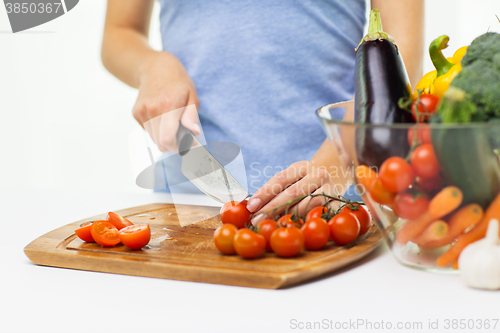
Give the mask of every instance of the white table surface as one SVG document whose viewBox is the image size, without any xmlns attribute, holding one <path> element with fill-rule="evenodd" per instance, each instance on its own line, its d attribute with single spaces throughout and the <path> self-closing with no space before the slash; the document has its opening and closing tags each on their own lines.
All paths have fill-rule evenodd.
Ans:
<svg viewBox="0 0 500 333">
<path fill-rule="evenodd" d="M 313 331 L 299 328 L 299 323 L 320 322 L 327 325 L 317 331 L 359 332 L 386 331 L 377 327 L 392 325 L 392 331 L 411 332 L 500 332 L 500 323 L 493 329 L 445 329 L 446 320 L 475 320 L 500 319 L 500 292 L 473 290 L 464 286 L 458 276 L 427 273 L 404 267 L 398 264 L 384 245 L 362 261 L 338 272 L 308 283 L 282 290 L 265 290 L 137 277 L 36 266 L 24 255 L 23 248 L 30 242 L 43 234 L 68 223 L 104 212 L 151 203 L 169 201 L 166 195 L 146 191 L 141 193 L 53 190 L 0 190 L 0 204 L 2 208 L 0 298 L 3 308 L 0 314 L 0 332 L 251 332 L 278 332 Z M 211 201 L 198 196 L 186 196 L 186 203 L 201 204 Z M 411 325 L 406 323 L 422 322 L 422 329 L 397 329 L 395 325 Z M 439 329 L 428 329 L 429 321 L 438 321 Z M 361 324 L 361 320 L 371 322 L 373 329 Z M 359 322 L 358 328 L 349 325 Z"/>
</svg>

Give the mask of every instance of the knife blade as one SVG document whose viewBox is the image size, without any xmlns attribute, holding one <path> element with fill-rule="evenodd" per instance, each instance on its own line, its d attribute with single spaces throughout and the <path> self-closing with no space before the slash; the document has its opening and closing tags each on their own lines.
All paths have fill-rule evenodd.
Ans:
<svg viewBox="0 0 500 333">
<path fill-rule="evenodd" d="M 246 190 L 203 145 L 193 146 L 194 140 L 194 136 L 192 132 L 179 123 L 179 128 L 176 136 L 178 145 L 178 150 L 182 159 L 181 170 L 182 174 L 204 193 L 208 196 L 217 201 L 223 203 L 230 201 L 240 202 L 249 196 Z"/>
</svg>

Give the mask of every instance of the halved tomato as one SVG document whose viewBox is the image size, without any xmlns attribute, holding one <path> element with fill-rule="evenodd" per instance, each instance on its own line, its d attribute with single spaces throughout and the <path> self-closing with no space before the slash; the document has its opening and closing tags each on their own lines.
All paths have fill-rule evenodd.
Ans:
<svg viewBox="0 0 500 333">
<path fill-rule="evenodd" d="M 138 250 L 142 248 L 148 244 L 150 240 L 151 236 L 150 228 L 148 224 L 143 224 L 139 225 L 132 225 L 124 228 L 119 231 L 119 238 L 124 245 L 134 250 Z"/>
<path fill-rule="evenodd" d="M 99 244 L 103 246 L 113 246 L 119 243 L 120 239 L 118 235 L 118 229 L 114 225 L 107 221 L 97 221 L 92 224 L 91 229 L 91 234 L 94 240 Z"/>
<path fill-rule="evenodd" d="M 86 222 L 82 224 L 81 223 L 80 228 L 79 228 L 75 230 L 76 235 L 82 240 L 86 242 L 94 242 L 94 240 L 91 233 L 92 222 Z"/>
<path fill-rule="evenodd" d="M 107 216 L 106 217 L 106 221 L 110 222 L 112 224 L 119 230 L 120 230 L 128 226 L 134 225 L 133 224 L 133 223 L 117 214 L 113 212 L 109 212 Z"/>
</svg>

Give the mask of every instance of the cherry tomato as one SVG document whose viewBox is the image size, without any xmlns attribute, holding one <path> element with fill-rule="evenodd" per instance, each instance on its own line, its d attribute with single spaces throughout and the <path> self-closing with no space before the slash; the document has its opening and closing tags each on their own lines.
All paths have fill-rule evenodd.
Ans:
<svg viewBox="0 0 500 333">
<path fill-rule="evenodd" d="M 297 217 L 293 217 L 293 214 L 288 214 L 281 217 L 277 220 L 277 224 L 282 227 L 295 227 L 299 228 L 302 226 L 303 222 L 303 220 L 301 218 Z"/>
<path fill-rule="evenodd" d="M 382 163 L 380 170 L 378 174 L 383 186 L 388 190 L 392 192 L 401 192 L 405 190 L 413 183 L 414 177 L 414 173 L 411 166 L 404 159 L 400 157 L 391 157 Z"/>
<path fill-rule="evenodd" d="M 302 250 L 305 242 L 303 233 L 298 228 L 294 227 L 290 227 L 288 228 L 280 228 L 274 231 L 271 236 L 271 245 L 272 249 L 278 256 L 285 257 L 292 257 L 298 255 Z"/>
<path fill-rule="evenodd" d="M 443 188 L 443 182 L 442 178 L 439 173 L 434 176 L 435 177 L 429 178 L 416 177 L 416 183 L 427 192 L 431 192 L 439 190 Z"/>
<path fill-rule="evenodd" d="M 223 224 L 222 226 L 218 227 L 214 233 L 214 241 L 215 245 L 220 252 L 224 254 L 231 255 L 236 253 L 233 242 L 236 234 L 238 230 L 235 225 L 229 224 Z"/>
<path fill-rule="evenodd" d="M 395 193 L 388 190 L 383 186 L 381 180 L 377 178 L 371 185 L 371 186 L 368 191 L 372 199 L 376 202 L 383 205 L 391 205 L 393 202 L 396 195 Z"/>
<path fill-rule="evenodd" d="M 359 236 L 363 235 L 369 230 L 370 226 L 370 217 L 368 213 L 364 207 L 360 205 L 348 205 L 344 207 L 343 207 L 340 212 L 343 213 L 349 213 L 355 216 L 360 224 L 360 229 Z"/>
<path fill-rule="evenodd" d="M 133 250 L 137 250 L 141 249 L 148 244 L 151 238 L 151 234 L 149 224 L 142 224 L 138 225 L 132 225 L 124 228 L 119 231 L 119 237 L 122 243 L 126 246 Z"/>
<path fill-rule="evenodd" d="M 435 113 L 437 106 L 439 102 L 439 97 L 431 94 L 420 94 L 420 103 L 417 101 L 414 102 L 412 106 L 412 114 L 414 119 L 417 123 L 428 121 L 431 116 Z M 418 111 L 418 118 L 417 115 L 417 109 Z"/>
<path fill-rule="evenodd" d="M 82 240 L 86 242 L 94 242 L 94 240 L 92 236 L 91 231 L 92 222 L 87 222 L 80 225 L 80 228 L 76 229 L 75 232 L 78 237 Z"/>
<path fill-rule="evenodd" d="M 378 177 L 377 172 L 365 165 L 362 165 L 357 167 L 355 172 L 358 183 L 362 185 L 367 192 L 374 180 Z"/>
<path fill-rule="evenodd" d="M 417 125 L 411 126 L 413 127 L 408 130 L 408 141 L 410 146 L 413 146 L 414 141 L 416 138 L 416 144 L 426 144 L 431 143 L 431 130 L 429 126 L 429 125 L 422 123 Z M 415 133 L 415 127 L 419 127 L 418 128 Z"/>
<path fill-rule="evenodd" d="M 238 203 L 234 202 L 236 201 L 231 201 L 225 204 L 221 209 L 220 216 L 222 223 L 227 224 L 227 223 L 235 225 L 239 229 L 244 228 L 248 223 L 251 219 L 251 214 L 246 207 L 247 205 L 247 200 L 244 200 Z"/>
<path fill-rule="evenodd" d="M 308 212 L 306 216 L 306 222 L 311 219 L 317 217 L 321 218 L 323 214 L 327 213 L 328 209 L 327 208 L 322 206 L 317 206 L 319 207 L 315 207 Z"/>
<path fill-rule="evenodd" d="M 271 252 L 272 250 L 270 243 L 270 238 L 272 234 L 278 227 L 275 220 L 266 219 L 258 223 L 258 234 L 263 235 L 266 241 L 266 251 L 267 251 Z"/>
<path fill-rule="evenodd" d="M 320 217 L 313 217 L 306 222 L 300 229 L 303 234 L 304 238 L 304 245 L 306 249 L 311 250 L 318 250 L 324 247 L 328 241 L 330 237 L 330 230 L 328 225 L 326 221 Z"/>
<path fill-rule="evenodd" d="M 360 224 L 353 214 L 347 213 L 340 213 L 335 216 L 328 222 L 330 229 L 330 236 L 332 240 L 336 243 L 340 245 L 344 245 L 352 242 L 359 236 L 360 230 Z"/>
<path fill-rule="evenodd" d="M 420 177 L 427 178 L 431 178 L 435 176 L 439 173 L 440 169 L 432 144 L 423 144 L 415 149 L 411 154 L 410 157 L 411 164 L 415 174 Z"/>
<path fill-rule="evenodd" d="M 103 246 L 113 246 L 119 243 L 120 239 L 118 234 L 119 232 L 117 228 L 114 225 L 107 221 L 97 221 L 92 224 L 91 229 L 91 234 L 94 240 L 99 244 Z"/>
<path fill-rule="evenodd" d="M 397 195 L 394 201 L 393 208 L 395 214 L 401 218 L 408 219 L 414 219 L 418 217 L 426 211 L 429 204 L 429 200 L 426 194 L 420 193 L 408 193 L 405 192 L 397 194 Z"/>
<path fill-rule="evenodd" d="M 117 214 L 113 212 L 109 212 L 107 216 L 106 217 L 106 221 L 107 221 L 112 224 L 119 230 L 120 230 L 128 226 L 134 225 L 133 224 L 133 223 Z"/>
<path fill-rule="evenodd" d="M 262 255 L 265 251 L 266 243 L 264 236 L 260 235 L 249 229 L 244 228 L 237 231 L 233 241 L 234 247 L 237 253 L 241 256 L 248 259 L 253 259 L 258 257 Z"/>
</svg>

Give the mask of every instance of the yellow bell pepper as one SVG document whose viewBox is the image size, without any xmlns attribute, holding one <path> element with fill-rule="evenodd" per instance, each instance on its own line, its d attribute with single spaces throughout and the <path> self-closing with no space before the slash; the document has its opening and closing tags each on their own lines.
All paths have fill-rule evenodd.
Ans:
<svg viewBox="0 0 500 333">
<path fill-rule="evenodd" d="M 437 76 L 437 71 L 435 70 L 430 72 L 429 72 L 423 76 L 416 86 L 414 91 L 412 95 L 413 100 L 416 100 L 418 95 L 418 90 L 422 93 L 430 94 L 434 94 L 434 82 Z"/>
<path fill-rule="evenodd" d="M 460 48 L 459 48 L 454 54 L 451 61 L 452 63 L 456 64 L 460 63 L 465 54 L 467 50 L 468 46 L 464 46 Z"/>
<path fill-rule="evenodd" d="M 448 89 L 451 83 L 455 77 L 462 69 L 460 62 L 459 63 L 450 68 L 447 73 L 436 78 L 434 82 L 434 94 L 440 98 L 441 98 Z"/>
<path fill-rule="evenodd" d="M 449 37 L 445 36 L 440 36 L 431 43 L 429 50 L 430 55 L 436 70 L 428 73 L 424 75 L 417 85 L 412 96 L 415 101 L 417 97 L 419 89 L 423 93 L 429 93 L 434 94 L 440 98 L 441 98 L 456 75 L 461 71 L 462 67 L 460 63 L 467 50 L 467 46 L 462 47 L 457 50 L 451 58 L 445 58 L 441 51 L 448 46 Z"/>
</svg>

